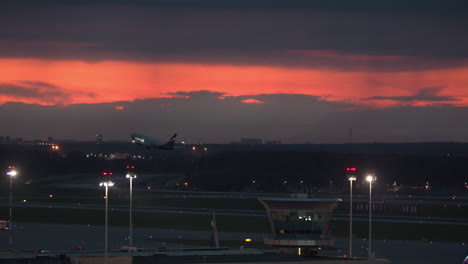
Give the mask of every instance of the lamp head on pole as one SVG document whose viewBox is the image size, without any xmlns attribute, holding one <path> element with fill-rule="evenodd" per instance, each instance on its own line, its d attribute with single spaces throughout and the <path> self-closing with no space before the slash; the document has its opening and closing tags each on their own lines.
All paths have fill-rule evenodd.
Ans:
<svg viewBox="0 0 468 264">
<path fill-rule="evenodd" d="M 16 170 L 10 170 L 12 171 L 8 171 L 7 174 L 8 176 L 13 177 L 17 175 L 17 174 Z"/>
<path fill-rule="evenodd" d="M 356 177 L 354 176 L 350 176 L 348 179 L 350 182 L 355 181 L 356 181 Z"/>
<path fill-rule="evenodd" d="M 366 181 L 371 182 L 376 180 L 376 177 L 369 175 L 366 177 Z"/>
<path fill-rule="evenodd" d="M 102 181 L 104 182 L 100 182 L 99 186 L 112 187 L 114 184 L 114 182 L 110 181 Z"/>
<path fill-rule="evenodd" d="M 137 177 L 137 175 L 133 173 L 127 173 L 126 176 L 126 178 L 130 179 L 131 177 L 133 179 Z"/>
</svg>

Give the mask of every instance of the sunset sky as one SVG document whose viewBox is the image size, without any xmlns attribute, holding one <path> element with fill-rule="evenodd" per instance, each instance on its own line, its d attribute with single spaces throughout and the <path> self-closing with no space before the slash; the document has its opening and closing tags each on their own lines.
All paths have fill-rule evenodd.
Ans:
<svg viewBox="0 0 468 264">
<path fill-rule="evenodd" d="M 175 132 L 195 142 L 226 143 L 247 137 L 281 141 L 285 143 L 345 143 L 350 141 L 348 130 L 353 128 L 353 142 L 381 142 L 468 141 L 468 3 L 464 1 L 427 1 L 314 0 L 238 0 L 234 1 L 144 0 L 78 0 L 10 1 L 0 2 L 0 123 L 0 136 L 21 137 L 35 139 L 50 136 L 63 139 L 94 140 L 97 133 L 103 133 L 106 140 L 127 140 L 130 132 L 138 132 L 163 139 Z"/>
</svg>

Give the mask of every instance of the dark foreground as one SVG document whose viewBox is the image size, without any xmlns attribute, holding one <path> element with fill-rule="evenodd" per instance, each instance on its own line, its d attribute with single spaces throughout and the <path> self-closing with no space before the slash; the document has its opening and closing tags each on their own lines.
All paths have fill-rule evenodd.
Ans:
<svg viewBox="0 0 468 264">
<path fill-rule="evenodd" d="M 45 251 L 45 253 L 26 253 L 26 256 L 32 257 L 39 255 L 37 259 L 9 260 L 12 254 L 5 251 L 8 244 L 8 232 L 0 232 L 0 248 L 4 252 L 0 254 L 0 263 L 27 263 L 36 264 L 48 263 L 52 264 L 59 263 L 101 263 L 105 262 L 67 262 L 71 255 L 83 257 L 87 254 L 102 256 L 102 252 L 104 244 L 104 226 L 54 224 L 20 223 L 13 236 L 13 246 L 16 253 L 23 254 L 24 250 L 35 251 Z M 373 240 L 373 247 L 377 258 L 384 258 L 398 264 L 461 263 L 465 252 L 468 246 L 461 243 L 439 243 L 427 241 L 423 242 L 392 240 Z M 138 252 L 147 262 L 133 262 L 137 263 L 164 263 L 166 251 L 160 256 L 152 257 L 157 252 L 150 252 L 151 249 L 179 247 L 184 240 L 205 240 L 208 247 L 210 234 L 208 231 L 195 231 L 168 229 L 142 228 L 134 228 L 134 246 L 147 250 L 147 252 Z M 244 245 L 244 253 L 251 255 L 255 252 L 242 242 L 248 237 L 254 241 L 258 241 L 255 247 L 261 247 L 261 241 L 264 234 L 258 233 L 224 232 L 219 232 L 220 246 L 225 241 L 229 241 L 233 244 Z M 120 247 L 128 245 L 128 228 L 111 226 L 109 230 L 109 248 L 119 251 Z M 335 256 L 342 257 L 348 253 L 347 248 L 348 242 L 347 238 L 337 238 L 335 249 L 321 252 L 320 256 Z M 354 239 L 353 255 L 365 257 L 367 253 L 367 247 L 368 241 L 364 239 Z M 193 256 L 169 257 L 166 258 L 178 261 L 173 263 L 182 263 L 181 260 L 191 259 L 199 263 L 217 263 L 205 258 L 199 258 L 204 254 L 193 254 Z M 127 263 L 129 256 L 125 256 L 126 253 L 111 253 L 121 257 L 118 263 Z M 219 258 L 211 257 L 213 261 L 219 261 Z M 271 261 L 270 255 L 263 258 Z M 76 251 L 77 247 L 85 251 Z M 181 254 L 173 251 L 171 254 Z M 286 261 L 279 256 L 279 260 Z M 230 260 L 242 259 L 238 257 Z M 310 257 L 304 260 L 311 261 Z M 53 258 L 48 258 L 49 253 Z M 322 258 L 314 260 L 326 260 Z"/>
</svg>

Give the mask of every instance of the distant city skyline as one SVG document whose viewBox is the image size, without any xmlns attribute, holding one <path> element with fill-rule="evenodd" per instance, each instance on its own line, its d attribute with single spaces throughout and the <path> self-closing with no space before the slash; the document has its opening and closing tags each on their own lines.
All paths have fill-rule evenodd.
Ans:
<svg viewBox="0 0 468 264">
<path fill-rule="evenodd" d="M 444 141 L 468 142 L 468 33 L 468 3 L 464 1 L 395 1 L 384 3 L 367 0 L 348 1 L 344 0 L 290 1 L 271 0 L 231 1 L 140 0 L 12 1 L 0 2 L 0 24 L 9 26 L 0 27 L 0 135 L 31 139 L 52 137 L 60 139 L 96 140 L 96 134 L 103 134 L 106 140 L 127 140 L 133 131 L 162 139 L 169 138 L 175 131 L 183 138 L 196 142 L 227 143 L 245 138 L 260 138 L 265 141 L 280 141 L 284 143 L 350 143 L 349 128 L 353 129 L 352 142 L 421 142 Z"/>
</svg>

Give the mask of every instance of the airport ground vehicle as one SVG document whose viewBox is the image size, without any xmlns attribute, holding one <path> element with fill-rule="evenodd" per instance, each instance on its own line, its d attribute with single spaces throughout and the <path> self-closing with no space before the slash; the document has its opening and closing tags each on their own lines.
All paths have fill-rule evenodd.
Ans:
<svg viewBox="0 0 468 264">
<path fill-rule="evenodd" d="M 5 220 L 0 220 L 0 230 L 6 230 L 7 228 L 7 221 Z"/>
</svg>

